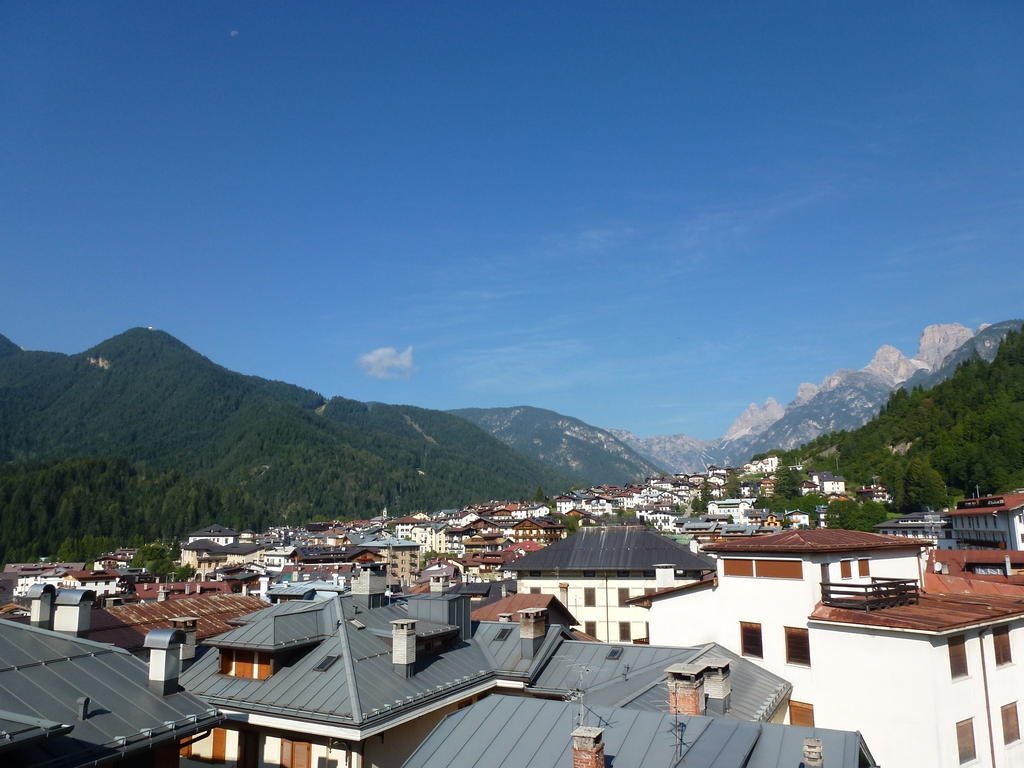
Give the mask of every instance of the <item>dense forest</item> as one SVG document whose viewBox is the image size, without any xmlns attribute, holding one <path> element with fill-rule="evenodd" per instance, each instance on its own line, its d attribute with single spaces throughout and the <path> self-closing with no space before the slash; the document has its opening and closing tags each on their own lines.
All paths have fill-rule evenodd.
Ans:
<svg viewBox="0 0 1024 768">
<path fill-rule="evenodd" d="M 0 479 L 13 490 L 0 497 L 0 541 L 9 558 L 29 552 L 53 552 L 75 525 L 84 524 L 81 535 L 156 536 L 185 533 L 194 525 L 215 521 L 252 528 L 270 521 L 297 523 L 319 516 L 346 518 L 376 515 L 385 505 L 393 512 L 438 508 L 493 498 L 528 498 L 537 486 L 564 487 L 569 481 L 553 470 L 518 453 L 470 423 L 450 414 L 418 408 L 324 398 L 311 390 L 233 372 L 215 364 L 164 332 L 136 328 L 77 355 L 24 351 L 0 336 Z M 73 501 L 84 495 L 90 499 L 85 515 Z"/>
<path fill-rule="evenodd" d="M 1005 337 L 992 363 L 976 358 L 963 362 L 951 378 L 930 389 L 895 390 L 877 418 L 857 430 L 827 434 L 791 452 L 778 452 L 784 464 L 804 463 L 805 467 L 835 471 L 847 478 L 847 485 L 879 482 L 888 487 L 893 496 L 893 507 L 899 511 L 915 511 L 924 507 L 940 508 L 966 495 L 1001 493 L 1024 486 L 1024 333 L 1012 332 Z"/>
</svg>

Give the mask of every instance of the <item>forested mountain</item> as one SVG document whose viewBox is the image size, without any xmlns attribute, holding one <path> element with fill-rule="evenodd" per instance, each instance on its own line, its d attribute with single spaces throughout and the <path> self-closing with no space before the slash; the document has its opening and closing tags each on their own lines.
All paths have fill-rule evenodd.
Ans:
<svg viewBox="0 0 1024 768">
<path fill-rule="evenodd" d="M 859 429 L 822 436 L 783 457 L 787 462 L 802 460 L 806 465 L 841 472 L 851 482 L 864 483 L 876 478 L 891 489 L 897 509 L 908 509 L 919 505 L 944 506 L 949 498 L 966 495 L 998 493 L 1024 486 L 1024 334 L 1018 331 L 1007 332 L 991 364 L 978 355 L 961 363 L 952 376 L 930 389 L 899 389 L 891 394 L 880 415 Z"/>
<path fill-rule="evenodd" d="M 527 406 L 518 406 L 509 408 L 474 408 L 454 410 L 449 412 L 467 419 L 522 453 L 555 468 L 583 485 L 628 483 L 662 471 L 658 466 L 640 455 L 609 431 L 594 427 L 579 420 L 548 410 Z"/>
<path fill-rule="evenodd" d="M 160 330 L 133 329 L 78 355 L 23 351 L 12 343 L 0 343 L 0 462 L 51 462 L 76 457 L 116 457 L 145 464 L 157 472 L 176 470 L 218 491 L 240 491 L 252 500 L 245 508 L 261 519 L 303 521 L 314 515 L 359 516 L 377 514 L 385 504 L 394 512 L 454 505 L 479 499 L 531 497 L 537 487 L 560 488 L 570 482 L 558 473 L 518 453 L 465 420 L 447 413 L 410 407 L 360 403 L 340 398 L 327 400 L 311 390 L 227 371 Z"/>
</svg>

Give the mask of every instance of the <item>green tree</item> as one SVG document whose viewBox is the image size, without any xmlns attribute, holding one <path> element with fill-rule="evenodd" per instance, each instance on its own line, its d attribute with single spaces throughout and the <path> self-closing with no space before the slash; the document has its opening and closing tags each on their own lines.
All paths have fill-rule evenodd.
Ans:
<svg viewBox="0 0 1024 768">
<path fill-rule="evenodd" d="M 802 482 L 802 477 L 798 471 L 785 467 L 780 466 L 775 476 L 776 484 L 775 482 L 774 496 L 780 499 L 786 500 L 800 498 L 800 489 Z"/>
</svg>

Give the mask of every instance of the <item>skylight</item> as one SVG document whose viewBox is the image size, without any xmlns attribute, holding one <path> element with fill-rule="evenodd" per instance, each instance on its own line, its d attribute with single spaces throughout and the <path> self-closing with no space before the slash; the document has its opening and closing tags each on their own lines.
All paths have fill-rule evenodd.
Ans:
<svg viewBox="0 0 1024 768">
<path fill-rule="evenodd" d="M 328 655 L 317 664 L 313 669 L 313 671 L 323 672 L 330 668 L 338 659 L 339 655 Z"/>
<path fill-rule="evenodd" d="M 606 656 L 606 660 L 618 660 L 621 656 L 623 652 L 623 647 L 612 647 L 609 651 Z"/>
</svg>

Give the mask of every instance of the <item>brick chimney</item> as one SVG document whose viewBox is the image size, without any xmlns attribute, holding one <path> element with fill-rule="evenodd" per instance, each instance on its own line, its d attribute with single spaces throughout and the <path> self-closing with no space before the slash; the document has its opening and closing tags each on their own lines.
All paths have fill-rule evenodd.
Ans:
<svg viewBox="0 0 1024 768">
<path fill-rule="evenodd" d="M 56 606 L 53 629 L 79 637 L 87 637 L 90 628 L 92 604 L 95 599 L 94 590 L 76 589 L 62 589 L 57 594 L 55 602 Z"/>
<path fill-rule="evenodd" d="M 602 728 L 580 726 L 572 732 L 572 768 L 605 768 L 604 744 L 602 740 L 603 732 Z"/>
<path fill-rule="evenodd" d="M 545 608 L 538 607 L 518 611 L 520 618 L 520 628 L 521 654 L 523 658 L 532 659 L 539 649 L 546 635 L 547 629 L 547 612 Z"/>
<path fill-rule="evenodd" d="M 181 648 L 185 638 L 183 631 L 172 629 L 156 629 L 150 631 L 145 638 L 144 647 L 150 650 L 150 656 L 148 668 L 148 684 L 151 691 L 162 697 L 178 691 L 178 680 L 181 669 Z"/>
<path fill-rule="evenodd" d="M 198 617 L 190 616 L 170 618 L 172 628 L 183 631 L 184 639 L 181 650 L 181 659 L 183 663 L 194 659 L 195 655 L 197 640 L 197 631 Z"/>
<path fill-rule="evenodd" d="M 704 673 L 704 691 L 706 695 L 706 708 L 709 713 L 722 715 L 728 711 L 731 705 L 731 686 L 730 663 L 729 659 L 714 657 L 705 657 L 702 661 L 706 666 Z"/>
<path fill-rule="evenodd" d="M 704 664 L 686 664 L 680 663 L 672 665 L 666 669 L 668 694 L 668 706 L 669 714 L 688 715 L 704 715 Z"/>
<path fill-rule="evenodd" d="M 824 765 L 823 758 L 823 751 L 821 738 L 804 738 L 802 751 L 803 763 L 804 768 L 820 768 Z"/>
<path fill-rule="evenodd" d="M 31 626 L 46 629 L 53 629 L 54 619 L 54 610 L 53 603 L 56 590 L 52 584 L 35 584 L 28 591 L 28 597 L 30 601 L 30 620 Z"/>
<path fill-rule="evenodd" d="M 415 619 L 400 619 L 391 621 L 392 629 L 392 660 L 395 671 L 403 677 L 407 678 L 413 676 L 415 672 L 416 652 L 416 635 L 415 628 L 417 623 Z"/>
</svg>

